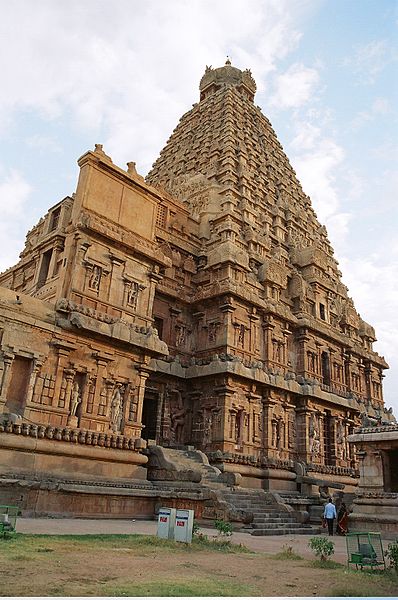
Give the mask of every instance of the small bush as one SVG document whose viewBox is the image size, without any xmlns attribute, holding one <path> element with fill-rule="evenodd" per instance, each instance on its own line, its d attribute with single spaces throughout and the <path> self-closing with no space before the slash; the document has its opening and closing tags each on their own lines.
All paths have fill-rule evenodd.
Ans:
<svg viewBox="0 0 398 600">
<path fill-rule="evenodd" d="M 302 560 L 302 557 L 294 551 L 292 546 L 284 545 L 281 551 L 274 556 L 275 559 L 280 560 Z"/>
<path fill-rule="evenodd" d="M 232 527 L 231 523 L 227 522 L 222 519 L 216 519 L 214 522 L 214 526 L 217 530 L 219 535 L 226 536 L 231 536 L 232 534 Z"/>
<path fill-rule="evenodd" d="M 193 521 L 192 534 L 194 536 L 199 535 L 199 532 L 200 528 L 196 520 Z"/>
<path fill-rule="evenodd" d="M 388 558 L 390 562 L 390 566 L 396 570 L 398 573 L 398 541 L 394 541 L 396 542 L 393 542 L 388 545 L 388 549 L 385 553 L 386 557 Z"/>
<path fill-rule="evenodd" d="M 311 549 L 315 554 L 322 561 L 327 561 L 328 557 L 334 554 L 334 543 L 326 538 L 324 537 L 315 537 L 311 538 L 308 544 Z"/>
</svg>

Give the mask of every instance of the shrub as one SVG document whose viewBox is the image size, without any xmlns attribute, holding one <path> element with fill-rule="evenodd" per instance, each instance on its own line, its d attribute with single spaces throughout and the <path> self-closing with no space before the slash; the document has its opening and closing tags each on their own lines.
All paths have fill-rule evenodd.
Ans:
<svg viewBox="0 0 398 600">
<path fill-rule="evenodd" d="M 302 560 L 302 557 L 294 551 L 293 547 L 288 545 L 284 545 L 281 551 L 274 556 L 275 559 L 280 560 Z"/>
<path fill-rule="evenodd" d="M 194 536 L 199 534 L 199 529 L 200 529 L 198 524 L 196 520 L 194 520 L 193 523 L 192 531 L 192 535 Z"/>
<path fill-rule="evenodd" d="M 310 539 L 309 544 L 308 544 L 311 549 L 320 560 L 325 561 L 329 558 L 328 557 L 334 554 L 334 543 L 326 538 L 324 537 L 315 537 Z"/>
<path fill-rule="evenodd" d="M 393 542 L 388 545 L 388 549 L 385 553 L 390 562 L 390 566 L 393 568 L 398 572 L 398 541 L 394 541 L 396 542 Z"/>
<path fill-rule="evenodd" d="M 225 536 L 229 536 L 232 535 L 232 527 L 231 523 L 227 522 L 222 519 L 217 519 L 214 521 L 214 525 L 217 530 L 219 535 Z"/>
</svg>

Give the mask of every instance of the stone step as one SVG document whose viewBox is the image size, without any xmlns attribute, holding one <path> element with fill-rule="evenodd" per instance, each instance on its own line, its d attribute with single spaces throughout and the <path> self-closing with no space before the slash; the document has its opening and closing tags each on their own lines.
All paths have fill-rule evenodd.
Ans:
<svg viewBox="0 0 398 600">
<path fill-rule="evenodd" d="M 253 519 L 253 523 L 261 524 L 266 523 L 296 523 L 295 519 L 292 517 L 266 517 L 268 516 L 258 517 L 258 516 Z"/>
<path fill-rule="evenodd" d="M 296 529 L 289 527 L 285 527 L 278 529 L 262 528 L 264 529 L 254 529 L 251 531 L 251 535 L 258 536 L 262 536 L 285 535 L 310 535 L 314 534 L 313 529 L 308 529 L 302 526 L 302 527 Z"/>
<path fill-rule="evenodd" d="M 268 522 L 262 523 L 253 523 L 251 524 L 253 529 L 272 529 L 289 528 L 294 530 L 303 529 L 301 528 L 307 529 L 309 528 L 304 525 L 293 521 L 293 522 L 272 523 Z"/>
</svg>

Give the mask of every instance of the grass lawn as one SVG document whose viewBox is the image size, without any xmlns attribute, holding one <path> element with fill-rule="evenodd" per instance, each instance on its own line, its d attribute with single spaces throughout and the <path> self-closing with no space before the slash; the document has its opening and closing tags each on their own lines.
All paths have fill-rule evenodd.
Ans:
<svg viewBox="0 0 398 600">
<path fill-rule="evenodd" d="M 319 563 L 302 559 L 282 553 L 275 555 L 251 552 L 242 546 L 236 546 L 227 541 L 194 540 L 191 546 L 144 535 L 30 535 L 18 534 L 10 539 L 0 539 L 0 563 L 1 581 L 0 594 L 4 596 L 350 596 L 396 596 L 398 591 L 398 576 L 394 573 L 369 573 L 355 572 L 330 561 L 330 568 L 320 568 Z"/>
</svg>

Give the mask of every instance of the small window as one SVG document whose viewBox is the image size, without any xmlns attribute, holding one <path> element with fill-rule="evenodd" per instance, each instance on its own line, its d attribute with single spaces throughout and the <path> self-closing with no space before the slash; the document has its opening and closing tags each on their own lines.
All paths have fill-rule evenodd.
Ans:
<svg viewBox="0 0 398 600">
<path fill-rule="evenodd" d="M 52 255 L 52 249 L 50 249 L 45 252 L 42 257 L 41 265 L 40 270 L 38 281 L 38 287 L 42 287 L 45 283 L 47 279 Z"/>
<path fill-rule="evenodd" d="M 61 209 L 60 207 L 58 208 L 52 212 L 50 222 L 49 231 L 52 231 L 58 228 L 59 221 Z"/>
<path fill-rule="evenodd" d="M 162 205 L 158 205 L 156 221 L 156 225 L 160 227 L 165 228 L 166 224 L 167 209 L 166 206 Z"/>
<path fill-rule="evenodd" d="M 320 318 L 325 321 L 326 319 L 325 309 L 325 305 L 321 303 L 319 305 Z"/>
<path fill-rule="evenodd" d="M 159 338 L 162 339 L 163 339 L 163 326 L 164 322 L 163 319 L 159 318 L 160 317 L 155 317 L 154 320 L 154 327 L 157 329 Z"/>
</svg>

